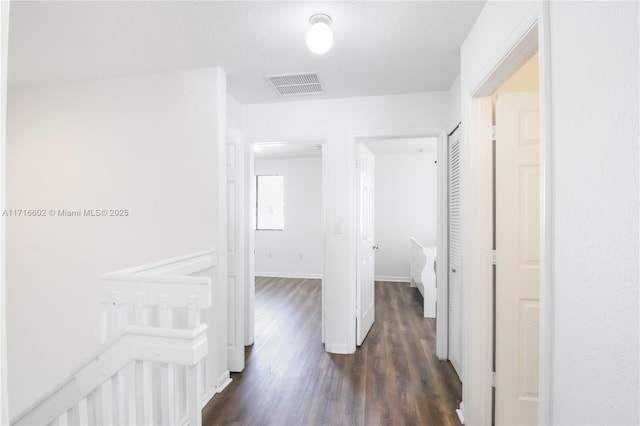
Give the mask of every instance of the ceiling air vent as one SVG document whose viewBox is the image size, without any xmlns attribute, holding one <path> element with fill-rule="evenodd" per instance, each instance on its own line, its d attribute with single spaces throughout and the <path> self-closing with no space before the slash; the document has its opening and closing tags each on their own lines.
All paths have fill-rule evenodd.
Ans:
<svg viewBox="0 0 640 426">
<path fill-rule="evenodd" d="M 281 96 L 291 96 L 314 95 L 323 93 L 323 89 L 320 83 L 317 73 L 300 73 L 298 74 L 290 74 L 266 76 L 266 77 Z"/>
</svg>

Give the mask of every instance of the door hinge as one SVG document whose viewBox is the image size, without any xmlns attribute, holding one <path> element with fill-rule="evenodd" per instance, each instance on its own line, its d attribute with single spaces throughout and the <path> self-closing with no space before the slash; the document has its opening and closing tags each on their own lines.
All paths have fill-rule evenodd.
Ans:
<svg viewBox="0 0 640 426">
<path fill-rule="evenodd" d="M 497 127 L 498 126 L 494 125 L 492 126 L 491 127 L 491 141 L 496 141 L 497 139 Z"/>
<path fill-rule="evenodd" d="M 497 265 L 497 252 L 495 249 L 491 251 L 491 257 L 492 265 Z"/>
<path fill-rule="evenodd" d="M 491 374 L 491 385 L 494 389 L 496 386 L 496 375 L 495 371 L 492 371 Z"/>
</svg>

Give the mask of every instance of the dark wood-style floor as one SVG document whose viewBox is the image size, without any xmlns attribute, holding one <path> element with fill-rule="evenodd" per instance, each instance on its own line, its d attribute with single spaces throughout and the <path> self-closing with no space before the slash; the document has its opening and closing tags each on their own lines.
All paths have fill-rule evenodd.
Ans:
<svg viewBox="0 0 640 426">
<path fill-rule="evenodd" d="M 233 382 L 220 394 L 216 395 L 203 411 L 203 425 L 459 425 L 455 412 L 461 397 L 461 385 L 450 363 L 437 360 L 435 353 L 435 320 L 422 318 L 422 300 L 417 290 L 403 283 L 376 282 L 376 320 L 363 345 L 352 355 L 327 354 L 321 341 L 321 285 L 319 280 L 305 280 L 274 278 L 256 278 L 255 343 L 246 350 L 246 367 L 243 373 L 232 374 Z"/>
</svg>

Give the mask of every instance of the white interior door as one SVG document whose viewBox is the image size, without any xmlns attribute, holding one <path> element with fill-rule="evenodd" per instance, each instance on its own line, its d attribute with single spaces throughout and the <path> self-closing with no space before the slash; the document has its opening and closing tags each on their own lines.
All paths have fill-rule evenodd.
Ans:
<svg viewBox="0 0 640 426">
<path fill-rule="evenodd" d="M 229 317 L 228 326 L 228 362 L 230 371 L 239 372 L 244 369 L 244 350 L 245 344 L 244 310 L 245 306 L 244 289 L 245 270 L 244 265 L 244 187 L 244 147 L 243 136 L 241 132 L 235 132 L 229 139 L 227 143 L 227 194 L 228 254 L 227 258 L 228 264 L 228 313 Z"/>
<path fill-rule="evenodd" d="M 357 144 L 357 174 L 358 178 L 357 225 L 357 314 L 356 319 L 357 345 L 361 345 L 375 320 L 375 313 L 374 252 L 377 248 L 374 241 L 374 154 L 362 144 Z"/>
<path fill-rule="evenodd" d="M 448 213 L 449 259 L 448 282 L 449 303 L 448 322 L 448 357 L 459 377 L 462 378 L 462 300 L 461 263 L 461 241 L 460 206 L 461 202 L 460 193 L 460 143 L 459 130 L 449 136 L 448 145 L 449 176 L 448 183 L 449 204 Z"/>
<path fill-rule="evenodd" d="M 537 424 L 539 344 L 539 231 L 540 227 L 539 118 L 538 93 L 506 93 L 499 95 L 496 104 L 496 247 L 497 253 L 496 276 L 496 423 L 514 425 Z"/>
</svg>

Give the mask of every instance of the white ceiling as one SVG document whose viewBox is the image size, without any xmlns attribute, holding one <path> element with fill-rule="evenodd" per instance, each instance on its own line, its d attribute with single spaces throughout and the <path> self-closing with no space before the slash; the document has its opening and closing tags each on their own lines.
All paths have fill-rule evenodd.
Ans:
<svg viewBox="0 0 640 426">
<path fill-rule="evenodd" d="M 36 2 L 12 1 L 10 17 L 9 62 L 9 84 L 18 86 L 91 79 L 221 65 L 228 75 L 228 91 L 242 103 L 260 103 L 302 98 L 281 98 L 265 79 L 265 75 L 305 72 L 318 72 L 326 93 L 322 97 L 348 97 L 441 90 L 447 90 L 459 71 L 459 48 L 483 6 L 485 1 L 386 1 L 382 2 L 244 1 L 168 1 L 119 1 Z M 306 48 L 305 37 L 309 17 L 317 12 L 328 13 L 333 18 L 334 45 L 326 55 L 315 55 Z"/>
</svg>

